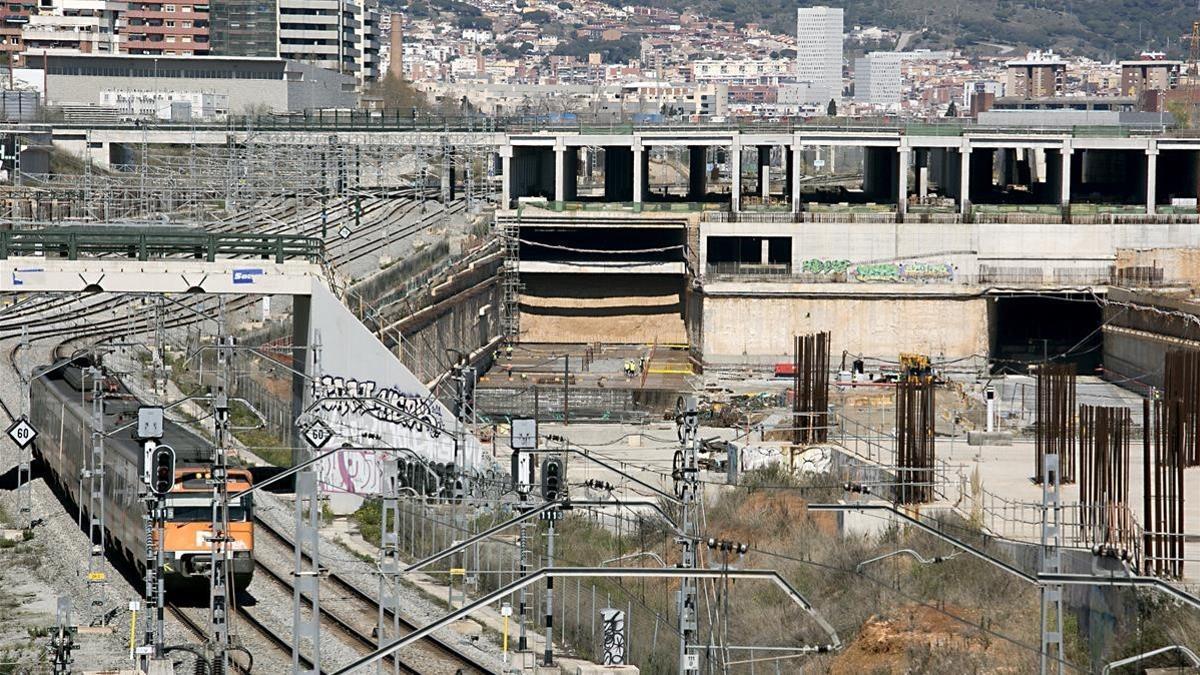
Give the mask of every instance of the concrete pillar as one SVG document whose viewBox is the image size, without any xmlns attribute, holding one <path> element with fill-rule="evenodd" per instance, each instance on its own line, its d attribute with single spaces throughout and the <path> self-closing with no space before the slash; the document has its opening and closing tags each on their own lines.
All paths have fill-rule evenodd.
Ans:
<svg viewBox="0 0 1200 675">
<path fill-rule="evenodd" d="M 802 152 L 799 146 L 794 146 L 789 149 L 789 188 L 791 204 L 791 210 L 794 214 L 800 212 L 800 204 L 801 196 L 799 179 L 802 169 Z"/>
<path fill-rule="evenodd" d="M 562 202 L 566 200 L 566 156 L 565 147 L 558 146 L 554 148 L 554 169 L 555 173 L 554 186 L 554 201 L 558 202 Z"/>
<path fill-rule="evenodd" d="M 959 189 L 959 197 L 960 213 L 965 214 L 969 211 L 970 205 L 971 152 L 970 146 L 965 145 L 960 148 Z"/>
<path fill-rule="evenodd" d="M 919 200 L 923 201 L 928 196 L 929 168 L 929 149 L 914 148 L 912 152 L 914 180 L 914 187 Z"/>
<path fill-rule="evenodd" d="M 896 187 L 897 199 L 897 213 L 901 215 L 905 214 L 907 210 L 908 190 L 908 170 L 910 162 L 911 152 L 907 147 L 900 147 L 897 153 Z"/>
<path fill-rule="evenodd" d="M 757 146 L 757 166 L 758 192 L 765 205 L 770 198 L 770 168 L 771 146 Z"/>
<path fill-rule="evenodd" d="M 729 159 L 731 178 L 731 211 L 740 211 L 741 204 L 740 202 L 741 188 L 741 162 L 742 146 L 736 142 L 730 150 Z"/>
<path fill-rule="evenodd" d="M 760 250 L 760 262 L 763 266 L 769 264 L 770 260 L 769 250 L 770 248 L 770 242 L 768 238 L 764 237 L 761 239 Z"/>
<path fill-rule="evenodd" d="M 1047 151 L 1042 148 L 1036 148 L 1027 150 L 1029 181 L 1030 184 L 1047 182 Z"/>
<path fill-rule="evenodd" d="M 689 174 L 688 201 L 698 202 L 703 200 L 707 189 L 706 181 L 707 161 L 707 146 L 689 146 L 688 150 L 689 166 Z"/>
<path fill-rule="evenodd" d="M 645 149 L 639 145 L 633 146 L 633 198 L 632 200 L 635 204 L 643 202 L 645 196 L 644 191 L 646 167 L 645 159 L 647 159 Z"/>
<path fill-rule="evenodd" d="M 1059 196 L 1060 204 L 1063 208 L 1069 207 L 1071 201 L 1072 169 L 1072 164 L 1073 150 L 1069 145 L 1065 145 L 1060 152 L 1061 153 L 1060 184 L 1060 192 Z"/>
<path fill-rule="evenodd" d="M 500 155 L 502 194 L 502 208 L 508 209 L 512 207 L 512 146 L 501 147 Z"/>
<path fill-rule="evenodd" d="M 1151 140 L 1151 144 L 1146 153 L 1146 212 L 1149 216 L 1155 214 L 1156 210 L 1157 170 L 1157 165 L 1158 149 L 1155 142 Z"/>
</svg>

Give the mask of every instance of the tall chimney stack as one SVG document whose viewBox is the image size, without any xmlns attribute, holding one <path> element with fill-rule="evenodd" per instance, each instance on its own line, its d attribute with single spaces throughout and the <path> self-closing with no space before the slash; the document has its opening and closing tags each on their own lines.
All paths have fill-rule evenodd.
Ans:
<svg viewBox="0 0 1200 675">
<path fill-rule="evenodd" d="M 390 52 L 389 73 L 399 79 L 403 79 L 403 14 L 396 12 L 392 12 L 391 17 Z"/>
</svg>

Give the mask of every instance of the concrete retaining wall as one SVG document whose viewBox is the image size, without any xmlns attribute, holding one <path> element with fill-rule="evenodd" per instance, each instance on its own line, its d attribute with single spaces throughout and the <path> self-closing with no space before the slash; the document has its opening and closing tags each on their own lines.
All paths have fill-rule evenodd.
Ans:
<svg viewBox="0 0 1200 675">
<path fill-rule="evenodd" d="M 831 358 L 836 365 L 843 349 L 855 354 L 896 355 L 902 351 L 914 351 L 942 358 L 954 358 L 988 353 L 988 322 L 987 299 L 976 296 L 957 298 L 896 297 L 881 294 L 876 296 L 782 297 L 728 296 L 705 297 L 703 304 L 704 356 L 708 362 L 771 362 L 790 359 L 793 335 L 827 330 L 831 332 Z"/>
<path fill-rule="evenodd" d="M 974 275 L 977 264 L 1061 267 L 1091 267 L 1116 262 L 1119 249 L 1192 246 L 1200 239 L 1200 225 L 1176 223 L 1058 224 L 981 223 L 967 224 L 908 223 L 728 223 L 706 222 L 701 225 L 700 256 L 702 270 L 708 261 L 707 240 L 709 236 L 787 236 L 792 238 L 792 269 L 800 272 L 808 260 L 845 260 L 853 263 L 921 259 L 927 262 L 946 262 L 957 266 L 960 274 Z"/>
</svg>

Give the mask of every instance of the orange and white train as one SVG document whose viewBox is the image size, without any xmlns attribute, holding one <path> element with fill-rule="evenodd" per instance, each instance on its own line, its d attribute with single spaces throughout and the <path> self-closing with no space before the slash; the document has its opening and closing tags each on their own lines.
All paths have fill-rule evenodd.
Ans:
<svg viewBox="0 0 1200 675">
<path fill-rule="evenodd" d="M 93 382 L 86 369 L 93 364 L 89 357 L 77 357 L 35 370 L 31 391 L 31 420 L 39 432 L 34 449 L 61 490 L 80 508 L 87 521 L 89 481 L 81 480 L 92 451 Z M 171 446 L 177 455 L 173 486 L 165 497 L 164 552 L 166 585 L 173 594 L 208 584 L 212 558 L 212 487 L 208 481 L 212 455 L 212 443 L 170 420 L 164 420 L 163 444 Z M 136 421 L 141 402 L 116 378 L 102 373 L 103 414 L 106 437 L 104 441 L 104 489 L 103 494 L 106 546 L 145 574 L 145 502 L 140 499 L 143 445 L 132 437 L 137 425 L 113 435 L 113 431 Z M 228 547 L 235 589 L 242 590 L 250 583 L 254 568 L 254 522 L 251 494 L 230 503 L 229 534 L 233 541 Z M 229 493 L 249 488 L 252 481 L 249 470 L 235 468 L 229 470 Z"/>
</svg>

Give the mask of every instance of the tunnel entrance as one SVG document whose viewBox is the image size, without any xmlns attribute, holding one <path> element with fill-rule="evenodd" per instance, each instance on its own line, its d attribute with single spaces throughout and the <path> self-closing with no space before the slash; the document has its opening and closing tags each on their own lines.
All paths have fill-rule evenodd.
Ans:
<svg viewBox="0 0 1200 675">
<path fill-rule="evenodd" d="M 645 266 L 655 263 L 683 262 L 686 256 L 686 230 L 679 227 L 625 227 L 620 230 L 620 237 L 615 237 L 611 228 L 549 227 L 527 226 L 521 230 L 520 257 L 521 261 L 537 261 L 587 265 L 618 265 Z"/>
<path fill-rule="evenodd" d="M 1089 295 L 1073 294 L 1014 296 L 994 298 L 989 303 L 990 355 L 992 373 L 1027 373 L 1031 364 L 1039 363 L 1047 358 L 1056 363 L 1075 363 L 1079 374 L 1096 374 L 1102 364 L 1102 309 Z"/>
</svg>

